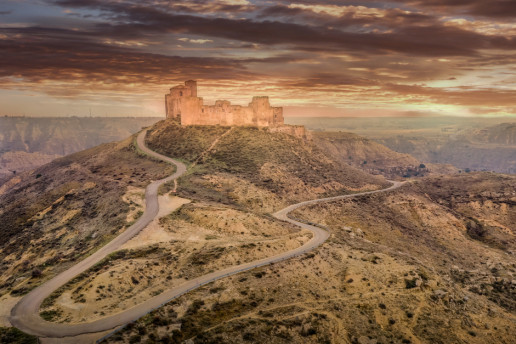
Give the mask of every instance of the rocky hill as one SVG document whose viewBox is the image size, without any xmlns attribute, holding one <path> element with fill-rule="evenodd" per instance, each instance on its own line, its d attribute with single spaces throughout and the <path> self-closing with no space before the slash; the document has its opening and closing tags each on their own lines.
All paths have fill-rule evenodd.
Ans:
<svg viewBox="0 0 516 344">
<path fill-rule="evenodd" d="M 438 117 L 362 118 L 289 118 L 289 122 L 295 124 L 304 124 L 308 129 L 323 131 L 341 131 L 352 132 L 376 142 L 398 153 L 409 154 L 426 165 L 429 169 L 439 173 L 447 173 L 448 168 L 444 166 L 431 166 L 431 164 L 448 164 L 463 171 L 490 171 L 512 174 L 516 173 L 516 151 L 514 143 L 516 138 L 516 125 L 511 118 L 475 118 L 442 116 Z"/>
<path fill-rule="evenodd" d="M 512 146 L 516 145 L 516 123 L 502 123 L 497 125 L 475 130 L 472 135 L 472 139 L 473 141 L 504 145 Z"/>
<path fill-rule="evenodd" d="M 463 171 L 492 171 L 512 174 L 516 173 L 516 152 L 514 146 L 496 143 L 491 143 L 473 140 L 477 138 L 471 132 L 470 134 L 441 139 L 418 137 L 399 137 L 377 139 L 376 141 L 396 151 L 407 153 L 422 160 L 438 164 L 450 164 Z M 478 139 L 487 139 L 485 136 Z"/>
<path fill-rule="evenodd" d="M 324 152 L 342 162 L 365 171 L 371 174 L 377 175 L 379 174 L 394 179 L 413 177 L 420 177 L 432 174 L 447 174 L 456 173 L 457 169 L 450 165 L 432 164 L 422 162 L 410 155 L 396 152 L 372 140 L 357 135 L 352 133 L 340 132 L 313 132 L 312 136 L 316 145 L 321 148 Z"/>
<path fill-rule="evenodd" d="M 147 139 L 149 147 L 163 154 L 181 158 L 196 164 L 188 176 L 182 179 L 181 195 L 190 198 L 200 198 L 234 204 L 247 208 L 252 205 L 253 210 L 271 212 L 288 204 L 312 198 L 317 198 L 367 189 L 377 189 L 388 184 L 383 177 L 370 175 L 336 159 L 319 148 L 312 140 L 271 131 L 267 128 L 247 127 L 195 126 L 183 127 L 172 121 L 163 121 L 154 126 L 149 132 Z M 251 194 L 256 196 L 256 200 L 249 200 Z M 216 146 L 211 146 L 217 140 Z M 262 198 L 268 201 L 262 202 Z"/>
<path fill-rule="evenodd" d="M 464 173 L 451 176 L 425 176 L 392 192 L 299 208 L 292 216 L 325 226 L 331 233 L 330 239 L 317 249 L 302 256 L 234 275 L 196 289 L 161 307 L 106 340 L 123 343 L 419 343 L 510 343 L 515 335 L 514 235 L 516 178 L 489 173 Z M 94 320 L 111 315 L 208 272 L 274 255 L 298 247 L 311 238 L 311 233 L 270 217 L 270 213 L 290 203 L 332 195 L 386 187 L 385 178 L 371 175 L 346 163 L 344 159 L 360 161 L 363 157 L 391 164 L 413 164 L 410 157 L 393 154 L 354 136 L 335 139 L 330 135 L 310 138 L 272 132 L 268 128 L 205 126 L 183 127 L 171 120 L 157 123 L 148 131 L 147 144 L 156 151 L 186 161 L 189 170 L 177 183 L 164 186 L 160 199 L 161 217 L 109 257 L 76 278 L 45 300 L 40 314 L 49 321 L 72 323 Z M 24 172 L 0 188 L 0 220 L 4 225 L 0 248 L 1 272 L 0 307 L 74 262 L 123 231 L 143 210 L 142 194 L 144 185 L 171 172 L 171 167 L 140 155 L 131 139 L 115 144 L 108 144 L 58 159 L 32 172 Z M 346 156 L 337 156 L 347 146 Z"/>
<path fill-rule="evenodd" d="M 144 117 L 138 118 L 98 118 L 75 117 L 69 118 L 57 117 L 49 118 L 0 117 L 0 186 L 1 180 L 11 176 L 16 172 L 29 170 L 49 162 L 59 156 L 63 156 L 105 143 L 122 140 L 144 127 L 152 124 L 160 119 Z"/>
<path fill-rule="evenodd" d="M 423 178 L 394 192 L 311 206 L 297 211 L 293 216 L 322 224 L 332 232 L 331 239 L 320 248 L 304 256 L 223 279 L 185 295 L 155 311 L 108 339 L 108 343 L 121 343 L 130 341 L 214 343 L 493 343 L 510 343 L 514 339 L 516 315 L 514 269 L 515 196 L 516 178 L 497 174 L 476 173 L 452 176 Z"/>
<path fill-rule="evenodd" d="M 55 160 L 30 172 L 19 173 L 0 188 L 0 220 L 3 225 L 0 249 L 0 296 L 7 293 L 16 297 L 25 293 L 120 233 L 142 213 L 144 186 L 151 181 L 171 173 L 171 167 L 139 155 L 131 138 L 118 143 L 105 144 Z M 267 129 L 212 127 L 202 126 L 182 127 L 171 121 L 163 121 L 153 126 L 148 135 L 149 145 L 164 153 L 188 161 L 190 171 L 180 182 L 178 194 L 198 201 L 200 206 L 185 211 L 188 219 L 195 218 L 197 213 L 221 213 L 220 207 L 243 221 L 271 222 L 269 213 L 294 201 L 335 194 L 382 188 L 387 184 L 383 177 L 369 175 L 359 170 L 332 160 L 307 140 L 282 133 L 271 133 Z M 307 240 L 306 233 L 301 233 L 292 243 L 285 241 L 283 249 Z M 267 234 L 267 229 L 257 230 L 253 236 L 278 235 L 283 229 Z M 238 221 L 232 225 L 240 228 L 238 234 L 247 232 Z M 271 242 L 261 254 L 275 247 Z M 249 248 L 260 249 L 254 242 Z M 206 237 L 221 236 L 208 233 Z M 230 224 L 229 219 L 220 220 Z"/>
<path fill-rule="evenodd" d="M 451 164 L 464 171 L 492 171 L 512 174 L 516 173 L 516 123 L 502 123 L 492 126 L 477 128 L 466 128 L 449 133 L 445 132 L 440 135 L 434 135 L 430 136 L 411 133 L 378 138 L 374 140 L 398 152 L 404 152 L 424 161 L 434 163 Z"/>
<path fill-rule="evenodd" d="M 32 171 L 18 174 L 0 188 L 0 221 L 2 228 L 0 235 L 0 295 L 7 293 L 14 295 L 23 294 L 68 265 L 74 262 L 112 238 L 125 229 L 136 215 L 136 203 L 122 199 L 128 192 L 137 190 L 141 204 L 143 188 L 150 180 L 165 176 L 173 170 L 169 165 L 152 161 L 139 155 L 135 150 L 131 138 L 119 143 L 106 144 L 61 158 Z"/>
<path fill-rule="evenodd" d="M 36 168 L 45 164 L 61 156 L 56 154 L 45 154 L 37 152 L 30 153 L 21 151 L 16 151 L 14 152 L 7 152 L 0 155 L 0 180 L 4 177 L 12 177 L 17 173 Z M 2 184 L 0 181 L 0 185 Z"/>
</svg>

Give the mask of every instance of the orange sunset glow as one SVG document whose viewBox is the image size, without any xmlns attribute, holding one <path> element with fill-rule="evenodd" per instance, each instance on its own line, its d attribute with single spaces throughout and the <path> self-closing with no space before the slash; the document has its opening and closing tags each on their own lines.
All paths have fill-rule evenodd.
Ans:
<svg viewBox="0 0 516 344">
<path fill-rule="evenodd" d="M 310 1 L 199 0 L 191 1 L 78 0 L 8 1 L 0 3 L 0 115 L 55 116 L 122 116 L 164 116 L 163 96 L 171 86 L 189 79 L 196 79 L 207 104 L 221 96 L 237 104 L 246 104 L 252 95 L 269 95 L 274 105 L 285 106 L 285 116 L 484 116 L 516 116 L 516 2 L 511 0 L 484 0 Z"/>
</svg>

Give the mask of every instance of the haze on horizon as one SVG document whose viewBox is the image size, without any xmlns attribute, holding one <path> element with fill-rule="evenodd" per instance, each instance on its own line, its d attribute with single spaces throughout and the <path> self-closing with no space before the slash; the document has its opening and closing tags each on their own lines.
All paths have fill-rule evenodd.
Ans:
<svg viewBox="0 0 516 344">
<path fill-rule="evenodd" d="M 164 116 L 163 96 L 169 88 L 188 79 L 198 79 L 200 95 L 209 103 L 221 97 L 245 105 L 253 95 L 270 95 L 273 105 L 286 107 L 286 116 L 416 116 L 439 115 L 468 116 L 516 116 L 516 2 L 511 0 L 480 0 L 310 1 L 199 0 L 195 1 L 147 1 L 143 4 L 135 0 L 48 0 L 14 1 L 8 0 L 0 3 L 0 115 L 54 116 L 89 115 L 90 108 L 95 116 Z"/>
</svg>

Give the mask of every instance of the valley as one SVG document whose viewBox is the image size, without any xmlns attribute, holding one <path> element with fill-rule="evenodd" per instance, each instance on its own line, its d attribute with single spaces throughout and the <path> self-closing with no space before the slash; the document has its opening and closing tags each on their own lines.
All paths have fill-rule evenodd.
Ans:
<svg viewBox="0 0 516 344">
<path fill-rule="evenodd" d="M 516 154 L 515 146 L 516 130 L 515 121 L 511 118 L 464 118 L 447 116 L 443 117 L 353 118 L 288 118 L 288 123 L 304 125 L 309 129 L 314 130 L 321 135 L 326 131 L 334 132 L 338 131 L 351 132 L 376 142 L 396 152 L 409 155 L 427 165 L 434 164 L 452 165 L 457 169 L 463 171 L 491 171 L 512 174 L 516 173 Z"/>
<path fill-rule="evenodd" d="M 57 158 L 90 148 L 105 143 L 122 140 L 137 132 L 142 128 L 157 122 L 160 118 L 146 117 L 122 117 L 118 118 L 100 117 L 53 117 L 49 118 L 43 117 L 0 117 L 0 185 L 17 173 L 34 169 L 47 163 Z"/>
<path fill-rule="evenodd" d="M 350 134 L 314 134 L 301 137 L 254 128 L 204 127 L 200 126 L 184 127 L 165 120 L 149 129 L 146 145 L 162 154 L 184 159 L 187 168 L 176 184 L 171 180 L 159 188 L 160 213 L 155 221 L 103 261 L 73 280 L 44 301 L 44 308 L 32 312 L 45 318 L 63 334 L 95 324 L 98 331 L 116 326 L 110 319 L 127 322 L 126 314 L 142 318 L 107 338 L 106 342 L 181 342 L 188 340 L 196 343 L 287 342 L 367 343 L 372 337 L 378 342 L 419 342 L 466 343 L 505 342 L 514 335 L 514 255 L 513 208 L 515 181 L 513 177 L 486 173 L 457 173 L 455 169 L 441 165 L 420 167 L 421 162 Z M 145 213 L 142 184 L 128 185 L 120 197 L 129 206 L 121 215 L 126 222 Z M 37 286 L 71 264 L 61 264 L 42 269 L 42 277 L 12 280 L 5 288 L 11 295 L 23 285 Z M 399 189 L 382 193 L 389 184 L 381 174 L 405 181 L 408 170 L 418 172 L 409 183 L 395 185 Z M 128 146 L 138 159 L 146 159 L 129 140 L 117 146 L 125 152 Z M 77 158 L 93 159 L 87 151 L 60 164 L 62 169 Z M 305 200 L 335 196 L 333 200 L 318 204 Z M 40 210 L 40 217 L 48 222 L 56 213 Z M 23 178 L 1 197 L 26 184 Z M 371 162 L 371 166 L 352 163 L 363 159 Z M 165 166 L 157 161 L 149 160 L 150 166 Z M 72 229 L 72 215 L 64 219 Z M 237 271 L 237 275 L 212 280 Z M 53 201 L 55 210 L 62 206 Z"/>
</svg>

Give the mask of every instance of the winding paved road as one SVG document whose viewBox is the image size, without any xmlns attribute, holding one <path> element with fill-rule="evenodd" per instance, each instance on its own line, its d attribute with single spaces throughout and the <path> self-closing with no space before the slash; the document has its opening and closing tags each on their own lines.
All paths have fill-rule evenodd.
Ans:
<svg viewBox="0 0 516 344">
<path fill-rule="evenodd" d="M 311 231 L 314 237 L 298 248 L 256 261 L 231 267 L 201 276 L 191 280 L 173 289 L 168 290 L 142 303 L 121 312 L 89 323 L 71 324 L 61 324 L 45 321 L 39 315 L 39 309 L 42 301 L 54 291 L 79 274 L 87 270 L 106 256 L 120 248 L 123 244 L 134 236 L 151 222 L 157 214 L 159 209 L 157 194 L 159 186 L 180 176 L 186 172 L 186 166 L 181 162 L 155 152 L 146 147 L 144 141 L 147 130 L 143 130 L 137 137 L 137 143 L 140 149 L 148 155 L 175 165 L 177 169 L 175 173 L 168 177 L 151 183 L 146 187 L 146 210 L 137 222 L 109 243 L 87 258 L 38 287 L 22 298 L 12 310 L 10 320 L 12 325 L 28 333 L 43 337 L 58 338 L 76 336 L 80 334 L 102 332 L 134 321 L 175 298 L 201 286 L 233 274 L 285 260 L 311 250 L 322 244 L 330 236 L 329 232 L 318 227 L 293 220 L 286 215 L 292 211 L 300 207 L 317 203 L 344 199 L 388 191 L 400 187 L 403 183 L 394 181 L 392 186 L 385 189 L 354 194 L 307 201 L 289 206 L 273 214 L 276 219 L 286 221 Z"/>
</svg>

